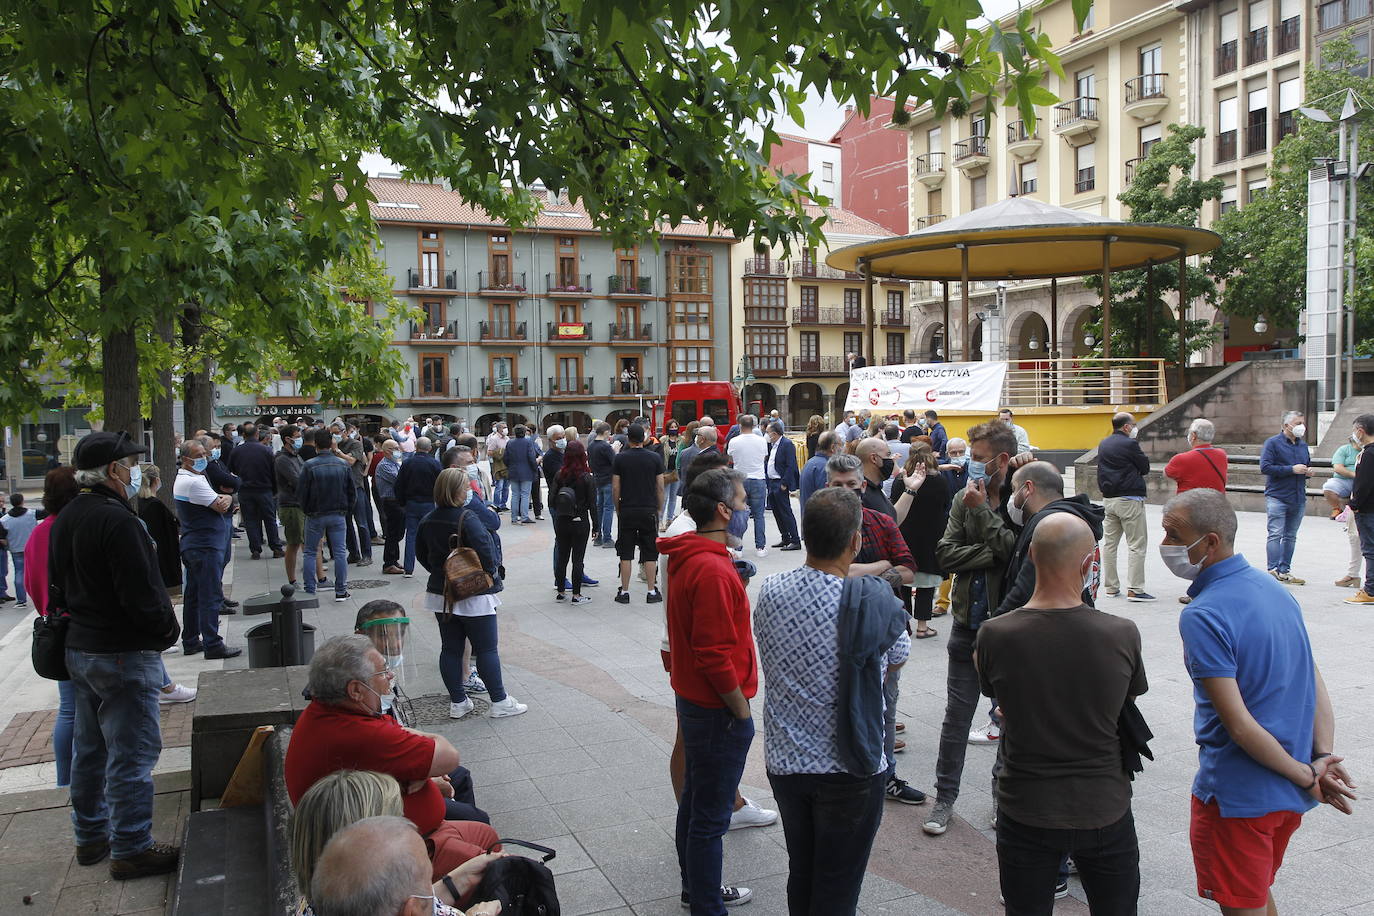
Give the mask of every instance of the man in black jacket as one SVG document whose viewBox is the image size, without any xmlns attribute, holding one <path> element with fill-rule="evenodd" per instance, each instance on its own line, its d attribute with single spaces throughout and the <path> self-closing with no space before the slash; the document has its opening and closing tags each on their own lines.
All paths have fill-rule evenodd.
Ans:
<svg viewBox="0 0 1374 916">
<path fill-rule="evenodd" d="M 395 498 L 403 511 L 405 523 L 405 546 L 403 560 L 404 577 L 409 578 L 414 574 L 416 552 L 416 537 L 421 519 L 435 508 L 434 487 L 441 470 L 440 463 L 431 455 L 432 443 L 427 437 L 419 437 L 416 442 L 416 451 L 402 463 L 394 487 Z"/>
<path fill-rule="evenodd" d="M 317 582 L 311 572 L 315 569 L 316 555 L 321 540 L 327 536 L 335 570 L 335 601 L 348 600 L 347 573 L 346 519 L 352 514 L 356 493 L 349 467 L 335 452 L 333 434 L 327 429 L 319 429 L 313 436 L 318 455 L 306 462 L 297 486 L 297 495 L 306 518 L 303 552 L 305 592 L 315 594 Z"/>
<path fill-rule="evenodd" d="M 992 616 L 996 616 L 1025 605 L 1035 591 L 1036 571 L 1029 554 L 1031 540 L 1037 525 L 1054 512 L 1066 512 L 1079 516 L 1088 524 L 1096 540 L 1102 539 L 1104 510 L 1090 502 L 1086 494 L 1064 497 L 1062 476 L 1054 465 L 1045 461 L 1034 461 L 1018 469 L 1011 478 L 1011 494 L 1007 502 L 1008 513 L 1014 523 L 1022 525 L 1004 580 L 1006 592 Z M 1095 583 L 1084 582 L 1083 604 L 1095 607 Z"/>
<path fill-rule="evenodd" d="M 1144 504 L 1146 493 L 1146 477 L 1150 469 L 1149 460 L 1135 440 L 1137 426 L 1132 414 L 1121 412 L 1112 417 L 1113 432 L 1098 445 L 1098 484 L 1104 499 L 1105 519 L 1101 562 L 1105 570 L 1105 595 L 1116 598 L 1120 593 L 1116 558 L 1119 541 L 1125 535 L 1128 551 L 1127 600 L 1139 602 L 1154 601 L 1155 597 L 1144 590 L 1144 574 L 1147 528 Z"/>
<path fill-rule="evenodd" d="M 239 477 L 241 482 L 239 495 L 240 509 L 249 544 L 251 559 L 260 560 L 265 527 L 267 541 L 274 558 L 283 558 L 284 552 L 278 530 L 274 494 L 276 485 L 273 454 L 270 447 L 260 441 L 254 424 L 249 423 L 244 426 L 244 440 L 234 448 L 228 461 L 229 470 Z"/>
<path fill-rule="evenodd" d="M 1362 414 L 1355 419 L 1352 434 L 1362 449 L 1356 461 L 1356 471 L 1349 506 L 1354 513 L 1354 521 L 1359 534 L 1361 549 L 1365 562 L 1365 575 L 1363 587 L 1352 596 L 1345 599 L 1345 603 L 1360 604 L 1374 604 L 1374 458 L 1371 451 L 1374 447 L 1374 414 Z"/>
<path fill-rule="evenodd" d="M 110 873 L 117 880 L 174 872 L 179 853 L 176 847 L 152 841 L 153 791 L 151 772 L 160 755 L 159 690 L 164 678 L 160 653 L 175 643 L 181 631 L 159 571 L 155 545 L 128 502 L 140 485 L 136 456 L 145 452 L 124 433 L 95 432 L 79 441 L 72 457 L 82 491 L 59 515 L 52 530 L 48 569 L 55 606 L 67 611 L 66 661 L 74 694 L 75 716 L 71 793 L 77 862 L 91 866 L 112 855 Z"/>
</svg>

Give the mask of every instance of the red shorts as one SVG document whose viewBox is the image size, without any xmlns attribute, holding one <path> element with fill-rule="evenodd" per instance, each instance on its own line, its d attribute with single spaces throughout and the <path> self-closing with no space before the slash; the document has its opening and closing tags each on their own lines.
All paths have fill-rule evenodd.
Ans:
<svg viewBox="0 0 1374 916">
<path fill-rule="evenodd" d="M 1302 815 L 1295 812 L 1280 811 L 1253 818 L 1223 818 L 1215 801 L 1205 803 L 1192 796 L 1190 835 L 1199 895 L 1226 907 L 1248 909 L 1264 907 L 1290 838 L 1301 823 Z"/>
</svg>

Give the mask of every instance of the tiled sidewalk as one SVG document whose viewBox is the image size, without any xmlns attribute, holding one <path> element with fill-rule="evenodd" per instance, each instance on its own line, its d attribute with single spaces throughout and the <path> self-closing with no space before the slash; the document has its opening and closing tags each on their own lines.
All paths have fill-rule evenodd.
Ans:
<svg viewBox="0 0 1374 916">
<path fill-rule="evenodd" d="M 54 758 L 51 740 L 57 713 L 56 709 L 17 712 L 0 734 L 0 769 L 52 762 Z M 160 711 L 163 748 L 189 747 L 195 705 L 193 701 L 189 703 L 161 706 Z"/>
</svg>

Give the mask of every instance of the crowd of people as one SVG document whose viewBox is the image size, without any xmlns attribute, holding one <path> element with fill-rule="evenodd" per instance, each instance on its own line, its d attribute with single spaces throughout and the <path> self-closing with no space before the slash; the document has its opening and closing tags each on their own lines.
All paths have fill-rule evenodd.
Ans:
<svg viewBox="0 0 1374 916">
<path fill-rule="evenodd" d="M 234 610 L 220 587 L 234 538 L 246 537 L 251 561 L 268 549 L 304 591 L 347 600 L 349 567 L 370 564 L 380 546 L 383 574 L 412 577 L 417 560 L 427 575 L 421 603 L 434 613 L 440 637 L 439 670 L 456 720 L 473 713 L 472 693 L 488 693 L 492 718 L 520 715 L 529 708 L 505 692 L 498 651 L 498 609 L 504 587 L 502 513 L 509 524 L 538 525 L 548 507 L 553 533 L 552 602 L 590 602 L 586 551 L 616 550 L 619 578 L 613 602 L 628 605 L 637 566 L 646 603 L 662 606 L 663 662 L 676 698 L 677 737 L 670 761 L 683 906 L 700 915 L 749 902 L 752 891 L 726 882 L 722 838 L 727 830 L 782 822 L 789 861 L 788 910 L 853 913 L 885 802 L 925 806 L 931 800 L 897 772 L 904 725 L 896 720 L 902 670 L 913 641 L 941 637 L 935 617 L 948 616 L 946 705 L 934 767 L 934 802 L 921 821 L 933 837 L 949 829 L 963 780 L 968 743 L 993 743 L 998 869 L 1007 913 L 1044 915 L 1076 868 L 1095 914 L 1133 913 L 1141 887 L 1130 783 L 1146 753 L 1147 729 L 1133 703 L 1149 687 L 1137 625 L 1096 607 L 1100 598 L 1155 601 L 1144 588 L 1149 463 L 1133 416 L 1117 414 L 1096 463 L 1102 504 L 1069 494 L 1056 465 L 1040 460 L 1011 411 L 950 437 L 935 411 L 900 418 L 848 412 L 835 427 L 814 416 L 804 431 L 804 462 L 780 417 L 739 415 L 727 430 L 708 417 L 655 431 L 647 418 L 577 429 L 500 423 L 480 440 L 464 423 L 400 420 L 366 437 L 355 423 L 276 419 L 269 425 L 199 430 L 179 443 L 174 513 L 156 498 L 162 475 L 125 434 L 93 433 L 77 444 L 72 467 L 49 472 L 40 522 L 19 498 L 0 521 L 18 576 L 41 614 L 59 608 L 66 620 L 68 680 L 60 682 L 58 782 L 70 784 L 78 862 L 109 859 L 116 879 L 175 868 L 177 849 L 151 837 L 159 704 L 195 696 L 168 678 L 159 654 L 180 640 L 186 653 L 226 659 L 242 651 L 223 642 L 218 617 Z M 1320 802 L 1349 813 L 1355 785 L 1336 754 L 1333 710 L 1288 585 L 1311 469 L 1301 414 L 1285 414 L 1280 433 L 1263 445 L 1269 523 L 1265 572 L 1234 552 L 1237 518 L 1226 498 L 1227 459 L 1208 420 L 1196 419 L 1165 473 L 1179 485 L 1164 510 L 1159 556 L 1174 575 L 1191 582 L 1179 626 L 1195 691 L 1199 772 L 1193 785 L 1192 836 L 1199 894 L 1229 913 L 1274 912 L 1269 889 L 1302 814 Z M 472 777 L 444 735 L 417 731 L 395 686 L 411 618 L 389 599 L 367 602 L 351 635 L 329 639 L 309 664 L 310 703 L 296 726 L 286 761 L 302 897 L 315 914 L 358 912 L 357 899 L 386 901 L 381 912 L 497 914 L 500 904 L 474 897 L 488 864 L 502 855 L 491 818 L 480 808 Z M 1370 562 L 1351 601 L 1374 602 L 1374 414 L 1355 421 L 1350 452 L 1336 454 L 1332 517 L 1350 517 L 1352 548 Z M 756 734 L 751 702 L 762 680 L 764 761 L 778 811 L 761 808 L 739 793 L 745 762 Z M 455 600 L 449 592 L 444 564 L 455 546 L 471 549 L 490 585 Z M 799 551 L 801 564 L 764 579 L 751 606 L 747 588 L 758 569 L 746 556 L 751 525 L 754 556 Z M 395 867 L 364 870 L 384 843 Z M 1126 539 L 1124 588 L 1117 569 L 1117 548 Z M 988 721 L 973 727 L 986 696 Z"/>
</svg>

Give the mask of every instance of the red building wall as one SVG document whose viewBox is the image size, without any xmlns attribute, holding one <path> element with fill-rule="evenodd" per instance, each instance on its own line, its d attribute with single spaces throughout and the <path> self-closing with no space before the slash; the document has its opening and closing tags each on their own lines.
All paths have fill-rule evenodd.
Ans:
<svg viewBox="0 0 1374 916">
<path fill-rule="evenodd" d="M 841 145 L 842 198 L 841 207 L 872 221 L 899 235 L 909 233 L 908 194 L 907 131 L 889 128 L 894 107 L 893 100 L 874 97 L 871 102 L 870 113 L 866 118 L 854 110 L 830 142 Z M 801 160 L 805 163 L 804 149 Z"/>
<path fill-rule="evenodd" d="M 780 136 L 780 144 L 767 151 L 768 162 L 780 173 L 802 175 L 809 171 L 809 142 L 786 134 Z"/>
</svg>

